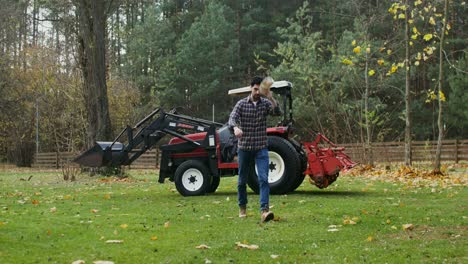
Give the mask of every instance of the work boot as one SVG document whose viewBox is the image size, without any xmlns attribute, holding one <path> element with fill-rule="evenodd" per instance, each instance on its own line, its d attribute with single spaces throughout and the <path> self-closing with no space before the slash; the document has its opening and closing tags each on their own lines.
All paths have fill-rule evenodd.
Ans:
<svg viewBox="0 0 468 264">
<path fill-rule="evenodd" d="M 240 206 L 239 209 L 240 207 L 239 212 L 239 217 L 241 218 L 245 218 L 247 216 L 246 213 L 246 206 Z"/>
<path fill-rule="evenodd" d="M 264 210 L 261 211 L 261 222 L 264 223 L 274 219 L 274 215 L 273 212 L 264 209 Z"/>
</svg>

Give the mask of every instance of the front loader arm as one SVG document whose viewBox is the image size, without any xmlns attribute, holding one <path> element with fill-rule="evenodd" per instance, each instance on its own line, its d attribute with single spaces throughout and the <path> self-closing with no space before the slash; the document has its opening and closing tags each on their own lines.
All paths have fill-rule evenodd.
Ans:
<svg viewBox="0 0 468 264">
<path fill-rule="evenodd" d="M 127 125 L 115 139 L 113 142 L 96 142 L 95 146 L 84 152 L 73 161 L 79 164 L 91 167 L 114 166 L 129 165 L 147 151 L 157 144 L 162 138 L 168 134 L 194 144 L 195 147 L 201 144 L 188 138 L 184 134 L 185 130 L 200 132 L 216 131 L 214 129 L 222 124 L 188 116 L 176 114 L 174 111 L 166 112 L 162 108 L 157 108 L 151 113 L 136 124 L 133 128 Z M 207 138 L 211 133 L 207 133 Z M 126 143 L 121 143 L 122 139 Z M 208 145 L 202 147 L 208 148 Z M 126 134 L 126 141 L 124 138 Z"/>
</svg>

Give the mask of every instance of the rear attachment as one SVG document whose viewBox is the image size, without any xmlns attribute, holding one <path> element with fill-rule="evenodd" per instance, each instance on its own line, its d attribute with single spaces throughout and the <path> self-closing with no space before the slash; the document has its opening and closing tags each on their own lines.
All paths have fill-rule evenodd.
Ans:
<svg viewBox="0 0 468 264">
<path fill-rule="evenodd" d="M 338 147 L 326 137 L 318 132 L 316 139 L 312 142 L 304 142 L 303 144 L 305 149 L 306 149 L 308 161 L 308 167 L 304 174 L 310 176 L 309 181 L 321 189 L 327 187 L 337 179 L 340 171 L 345 171 L 351 169 L 358 164 L 354 162 L 344 153 L 345 147 Z M 322 140 L 328 143 L 329 147 L 325 148 L 319 147 L 319 144 Z"/>
</svg>

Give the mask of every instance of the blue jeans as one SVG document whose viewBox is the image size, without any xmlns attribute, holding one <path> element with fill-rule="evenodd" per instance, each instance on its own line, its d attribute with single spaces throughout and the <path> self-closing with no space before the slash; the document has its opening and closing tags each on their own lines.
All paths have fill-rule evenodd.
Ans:
<svg viewBox="0 0 468 264">
<path fill-rule="evenodd" d="M 247 178 L 251 169 L 257 164 L 257 171 L 259 187 L 260 197 L 260 210 L 269 210 L 269 194 L 270 190 L 268 182 L 268 173 L 269 163 L 268 148 L 263 149 L 250 151 L 238 149 L 238 154 L 239 173 L 238 182 L 238 202 L 239 206 L 246 206 L 248 202 L 246 188 Z"/>
</svg>

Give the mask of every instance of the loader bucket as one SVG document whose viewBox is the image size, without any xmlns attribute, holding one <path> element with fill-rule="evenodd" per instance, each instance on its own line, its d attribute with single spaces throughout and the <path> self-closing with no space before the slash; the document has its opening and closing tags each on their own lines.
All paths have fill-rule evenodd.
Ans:
<svg viewBox="0 0 468 264">
<path fill-rule="evenodd" d="M 114 165 L 119 165 L 121 164 L 116 164 L 118 159 L 122 156 L 124 145 L 119 142 L 115 142 L 112 146 L 112 142 L 96 142 L 94 146 L 81 154 L 81 155 L 74 159 L 74 163 L 75 162 L 83 166 L 90 167 L 100 167 Z"/>
</svg>

